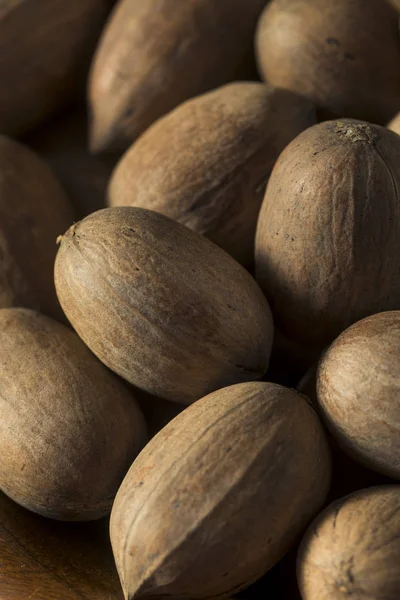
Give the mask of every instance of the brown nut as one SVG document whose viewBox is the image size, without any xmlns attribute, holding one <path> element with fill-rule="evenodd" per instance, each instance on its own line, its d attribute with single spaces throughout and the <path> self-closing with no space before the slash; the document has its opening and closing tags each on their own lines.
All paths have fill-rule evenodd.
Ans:
<svg viewBox="0 0 400 600">
<path fill-rule="evenodd" d="M 400 231 L 400 137 L 383 127 L 349 119 L 326 122 L 312 127 L 299 135 L 283 152 L 274 167 L 260 213 L 256 237 L 256 276 L 271 305 L 277 327 L 289 339 L 309 347 L 317 357 L 344 329 L 356 321 L 373 313 L 400 308 L 400 255 L 397 248 Z"/>
<path fill-rule="evenodd" d="M 154 395 L 187 404 L 220 387 L 245 381 L 261 379 L 267 369 L 272 342 L 273 328 L 269 306 L 258 285 L 245 269 L 227 254 L 204 237 L 158 213 L 139 208 L 116 207 L 99 211 L 73 226 L 61 240 L 55 266 L 55 280 L 58 297 L 66 315 L 82 339 L 107 366 L 134 385 Z"/>
<path fill-rule="evenodd" d="M 383 474 L 400 480 L 400 311 L 381 313 L 360 321 L 342 333 L 325 354 L 318 368 L 317 381 L 318 402 L 321 414 L 334 437 L 346 453 L 366 466 Z"/>
<path fill-rule="evenodd" d="M 25 146 L 4 136 L 0 136 L 0 308 L 19 306 L 38 309 L 54 318 L 62 318 L 62 313 L 56 297 L 53 276 L 53 267 L 57 250 L 56 239 L 73 222 L 73 212 L 65 193 L 49 168 L 42 160 Z"/>
<path fill-rule="evenodd" d="M 254 32 L 258 16 L 265 5 L 265 0 L 174 0 L 120 0 L 113 13 L 100 41 L 93 63 L 89 85 L 89 98 L 93 120 L 91 134 L 91 149 L 95 152 L 125 149 L 152 123 L 186 100 L 235 79 L 252 47 Z"/>
<path fill-rule="evenodd" d="M 0 4 L 0 79 L 2 83 L 0 90 L 0 133 L 15 136 L 32 129 L 55 112 L 62 110 L 67 104 L 75 101 L 77 96 L 84 88 L 84 81 L 95 44 L 109 9 L 109 0 L 15 0 L 3 0 Z"/>
<path fill-rule="evenodd" d="M 397 600 L 400 596 L 400 575 L 399 566 L 400 544 L 400 486 L 382 486 L 359 491 L 332 504 L 312 523 L 301 545 L 298 560 L 298 580 L 303 600 L 392 600 Z"/>
<path fill-rule="evenodd" d="M 246 587 L 273 566 L 290 548 L 324 502 L 330 483 L 330 454 L 322 427 L 314 411 L 305 399 L 294 391 L 275 384 L 255 382 L 228 387 L 212 393 L 186 409 L 154 437 L 134 462 L 119 491 L 113 507 L 110 528 L 113 550 L 126 598 L 161 597 L 204 599 L 229 596 Z"/>
<path fill-rule="evenodd" d="M 36 312 L 24 309 L 2 309 L 0 313 L 0 371 L 1 385 L 0 408 L 0 452 L 1 456 L 0 489 L 18 503 L 32 511 L 54 519 L 78 521 L 96 519 L 109 514 L 115 494 L 131 463 L 146 441 L 146 428 L 141 412 L 130 391 L 96 359 L 75 333 L 65 326 Z"/>
<path fill-rule="evenodd" d="M 312 100 L 317 106 L 321 118 L 335 118 L 352 117 L 385 125 L 400 108 L 400 45 L 398 12 L 383 0 L 273 0 L 267 4 L 259 22 L 256 43 L 260 70 L 265 80 L 275 86 L 291 90 Z"/>
<path fill-rule="evenodd" d="M 258 215 L 271 170 L 281 151 L 300 132 L 315 123 L 315 109 L 309 101 L 289 92 L 258 83 L 233 83 L 188 101 L 154 124 L 125 154 L 116 168 L 109 186 L 109 204 L 113 206 L 136 206 L 158 211 L 206 236 L 247 267 L 254 263 L 254 239 Z"/>
</svg>

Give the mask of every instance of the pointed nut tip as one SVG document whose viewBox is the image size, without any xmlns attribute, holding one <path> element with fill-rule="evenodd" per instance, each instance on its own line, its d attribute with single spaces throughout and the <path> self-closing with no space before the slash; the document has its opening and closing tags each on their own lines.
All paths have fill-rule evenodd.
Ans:
<svg viewBox="0 0 400 600">
<path fill-rule="evenodd" d="M 79 222 L 74 222 L 69 228 L 63 235 L 59 235 L 56 240 L 56 244 L 59 245 L 71 238 L 74 237 L 76 230 L 79 224 Z"/>
</svg>

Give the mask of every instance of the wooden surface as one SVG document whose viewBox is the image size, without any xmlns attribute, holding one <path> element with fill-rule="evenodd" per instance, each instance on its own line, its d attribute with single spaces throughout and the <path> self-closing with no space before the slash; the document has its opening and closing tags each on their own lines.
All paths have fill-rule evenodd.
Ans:
<svg viewBox="0 0 400 600">
<path fill-rule="evenodd" d="M 88 523 L 63 523 L 44 519 L 25 510 L 0 493 L 0 600 L 122 600 L 123 596 L 114 564 L 108 534 L 108 521 L 104 520 Z"/>
</svg>

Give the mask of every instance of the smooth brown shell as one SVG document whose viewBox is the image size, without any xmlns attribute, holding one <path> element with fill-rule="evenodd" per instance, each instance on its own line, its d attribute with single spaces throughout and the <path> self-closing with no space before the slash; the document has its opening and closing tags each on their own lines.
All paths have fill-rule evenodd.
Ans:
<svg viewBox="0 0 400 600">
<path fill-rule="evenodd" d="M 24 143 L 28 145 L 48 163 L 67 193 L 76 210 L 78 217 L 82 218 L 95 211 L 106 207 L 106 191 L 111 174 L 120 156 L 116 155 L 97 157 L 90 154 L 87 146 L 88 124 L 85 110 L 79 109 L 53 120 L 49 123 L 31 133 L 24 138 Z"/>
<path fill-rule="evenodd" d="M 400 308 L 400 256 L 398 250 L 400 230 L 400 137 L 385 128 L 353 120 L 337 120 L 323 123 L 310 128 L 298 136 L 283 152 L 274 167 L 260 213 L 256 237 L 256 276 L 270 303 L 278 327 L 288 339 L 307 345 L 318 355 L 343 330 L 357 320 L 380 311 Z"/>
<path fill-rule="evenodd" d="M 89 98 L 93 119 L 91 135 L 91 147 L 94 152 L 114 150 L 124 150 L 152 123 L 186 100 L 235 79 L 251 49 L 258 16 L 265 5 L 265 0 L 184 0 L 121 0 L 116 7 L 100 41 L 92 68 L 89 85 Z"/>
<path fill-rule="evenodd" d="M 33 128 L 40 122 L 72 101 L 82 89 L 92 52 L 109 8 L 109 2 L 105 0 L 21 0 L 15 1 L 0 0 L 0 79 L 2 83 L 0 90 L 0 133 L 15 136 Z"/>
<path fill-rule="evenodd" d="M 400 108 L 400 45 L 398 12 L 384 0 L 287 0 L 272 0 L 267 5 L 259 21 L 256 43 L 259 66 L 264 79 L 275 86 L 289 89 L 310 99 L 316 104 L 323 118 L 335 118 L 352 117 L 385 125 Z"/>
<path fill-rule="evenodd" d="M 108 523 L 106 519 L 88 523 L 66 523 L 50 520 L 23 509 L 0 492 L 0 592 L 2 600 L 20 600 L 24 599 L 53 600 L 123 600 L 123 595 L 113 558 L 108 533 Z"/>
<path fill-rule="evenodd" d="M 41 159 L 26 147 L 4 136 L 0 136 L 0 308 L 16 306 L 24 306 L 37 309 L 54 317 L 61 317 L 62 313 L 56 297 L 53 278 L 53 267 L 57 249 L 56 238 L 73 222 L 73 212 L 65 193 L 49 168 Z"/>
<path fill-rule="evenodd" d="M 206 236 L 243 264 L 250 265 L 254 262 L 254 241 L 257 219 L 271 169 L 281 151 L 300 132 L 315 123 L 315 110 L 310 102 L 289 92 L 258 83 L 233 83 L 188 101 L 152 126 L 125 154 L 116 168 L 109 186 L 109 204 L 113 206 L 124 205 L 142 207 L 160 212 Z"/>
<path fill-rule="evenodd" d="M 293 545 L 310 519 L 323 504 L 330 484 L 330 456 L 323 430 L 314 411 L 303 397 L 292 390 L 271 383 L 254 382 L 232 386 L 215 392 L 186 409 L 154 437 L 133 464 L 118 493 L 112 511 L 110 527 L 112 546 L 126 599 L 163 597 L 203 599 L 226 596 L 246 587 L 273 566 Z"/>
<path fill-rule="evenodd" d="M 62 520 L 89 520 L 108 515 L 117 490 L 130 465 L 146 441 L 146 429 L 142 414 L 130 391 L 96 359 L 73 331 L 57 322 L 36 312 L 24 309 L 2 309 L 0 313 L 0 450 L 1 458 L 0 489 L 21 505 L 44 516 Z"/>
<path fill-rule="evenodd" d="M 400 480 L 400 310 L 378 314 L 358 322 L 343 333 L 328 350 L 319 366 L 317 380 L 317 394 L 321 413 L 332 434 L 345 451 L 368 467 Z"/>
<path fill-rule="evenodd" d="M 400 596 L 400 571 L 399 567 L 400 545 L 400 486 L 393 485 L 371 488 L 357 492 L 332 504 L 311 524 L 300 549 L 298 560 L 298 580 L 303 600 L 390 600 L 397 600 Z"/>
<path fill-rule="evenodd" d="M 160 214 L 140 208 L 116 207 L 97 212 L 72 227 L 62 239 L 55 266 L 55 279 L 58 297 L 66 315 L 80 336 L 95 354 L 110 368 L 134 385 L 154 395 L 187 404 L 218 388 L 234 383 L 259 379 L 266 373 L 272 343 L 273 327 L 269 306 L 254 279 L 233 259 L 204 237 Z"/>
</svg>

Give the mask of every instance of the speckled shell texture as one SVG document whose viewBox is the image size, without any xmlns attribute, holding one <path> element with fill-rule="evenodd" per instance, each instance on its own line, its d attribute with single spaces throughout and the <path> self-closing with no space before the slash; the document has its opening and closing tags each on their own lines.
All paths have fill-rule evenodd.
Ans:
<svg viewBox="0 0 400 600">
<path fill-rule="evenodd" d="M 117 495 L 112 512 L 110 529 L 115 559 L 127 599 L 146 597 L 165 597 L 202 599 L 225 596 L 237 592 L 262 575 L 285 554 L 323 503 L 330 483 L 330 455 L 323 430 L 314 411 L 302 395 L 281 386 L 260 381 L 232 386 L 215 392 L 186 409 L 154 437 L 131 467 Z"/>
<path fill-rule="evenodd" d="M 247 271 L 227 254 L 204 237 L 160 214 L 140 208 L 116 207 L 97 212 L 72 227 L 62 239 L 55 266 L 55 279 L 58 296 L 65 313 L 73 326 L 84 341 L 105 364 L 130 382 L 148 392 L 164 398 L 188 404 L 216 389 L 231 384 L 261 378 L 266 372 L 271 348 L 273 327 L 269 306 L 257 284 Z"/>
<path fill-rule="evenodd" d="M 0 79 L 2 83 L 0 90 L 0 130 L 3 134 L 18 135 L 32 128 L 73 100 L 83 88 L 84 81 L 94 47 L 109 8 L 109 2 L 104 0 L 7 0 L 1 0 L 0 5 Z"/>
<path fill-rule="evenodd" d="M 392 600 L 397 600 L 400 596 L 400 571 L 399 567 L 400 545 L 400 486 L 394 485 L 366 489 L 355 493 L 332 504 L 312 523 L 300 549 L 298 561 L 298 579 L 303 600 Z"/>
<path fill-rule="evenodd" d="M 318 370 L 317 391 L 321 413 L 332 433 L 345 451 L 368 467 L 400 480 L 400 310 L 375 315 L 359 322 L 348 329 L 335 341 L 322 360 Z"/>
<path fill-rule="evenodd" d="M 250 265 L 254 262 L 254 239 L 258 215 L 271 169 L 282 150 L 297 134 L 315 123 L 315 109 L 309 101 L 289 92 L 258 83 L 233 83 L 188 101 L 152 126 L 126 153 L 115 170 L 109 188 L 109 203 L 114 206 L 123 205 L 137 206 L 157 211 L 205 235 L 243 264 Z"/>
<path fill-rule="evenodd" d="M 252 46 L 254 33 L 258 17 L 265 4 L 264 0 L 184 0 L 120 0 L 104 32 L 94 59 L 89 86 L 89 96 L 93 119 L 91 142 L 93 151 L 126 149 L 143 131 L 159 118 L 186 100 L 237 78 L 242 70 Z"/>
<path fill-rule="evenodd" d="M 130 391 L 95 358 L 75 333 L 65 326 L 36 312 L 24 309 L 2 309 L 0 313 L 0 452 L 1 458 L 0 489 L 21 505 L 44 516 L 62 520 L 89 520 L 99 518 L 109 514 L 115 494 L 131 463 L 146 442 L 146 427 L 141 412 Z"/>
<path fill-rule="evenodd" d="M 0 136 L 0 308 L 23 306 L 38 309 L 53 317 L 61 317 L 62 313 L 56 297 L 53 278 L 53 266 L 57 250 L 56 239 L 73 222 L 73 212 L 65 193 L 49 168 L 41 159 L 26 147 L 4 136 Z"/>
<path fill-rule="evenodd" d="M 351 117 L 384 124 L 400 109 L 400 44 L 398 12 L 383 0 L 272 0 L 266 7 L 259 21 L 256 44 L 260 70 L 265 80 L 273 85 L 294 91 L 312 100 L 317 106 L 323 118 Z"/>
<path fill-rule="evenodd" d="M 323 350 L 344 329 L 359 319 L 378 312 L 400 308 L 400 255 L 398 251 L 400 228 L 400 137 L 382 127 L 353 120 L 323 122 L 303 132 L 283 151 L 272 173 L 260 214 L 256 238 L 256 275 L 270 302 L 277 325 L 288 338 L 314 348 L 316 353 Z"/>
</svg>

